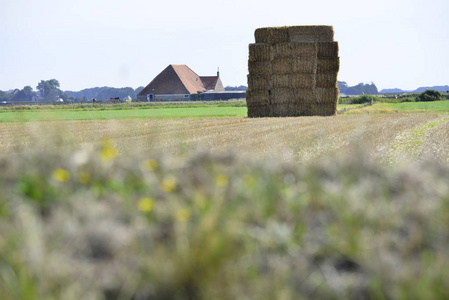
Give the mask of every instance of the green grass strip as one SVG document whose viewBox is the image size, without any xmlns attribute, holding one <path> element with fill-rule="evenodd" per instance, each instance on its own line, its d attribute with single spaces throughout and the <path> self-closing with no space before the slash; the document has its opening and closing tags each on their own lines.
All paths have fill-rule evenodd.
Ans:
<svg viewBox="0 0 449 300">
<path fill-rule="evenodd" d="M 0 122 L 31 121 L 64 120 L 90 120 L 113 119 L 151 118 L 171 118 L 194 117 L 208 117 L 231 116 L 247 116 L 247 107 L 198 107 L 196 108 L 169 108 L 147 109 L 117 110 L 80 111 L 67 110 L 41 111 L 9 111 L 0 113 Z"/>
<path fill-rule="evenodd" d="M 423 111 L 449 111 L 449 101 L 445 100 L 441 101 L 421 102 L 414 102 L 392 103 L 388 103 L 384 104 L 383 108 L 398 110 L 403 111 L 416 111 L 414 110 Z"/>
</svg>

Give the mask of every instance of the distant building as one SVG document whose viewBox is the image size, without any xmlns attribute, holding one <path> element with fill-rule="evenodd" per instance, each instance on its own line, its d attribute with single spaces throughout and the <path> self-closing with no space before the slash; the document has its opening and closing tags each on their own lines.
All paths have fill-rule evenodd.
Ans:
<svg viewBox="0 0 449 300">
<path fill-rule="evenodd" d="M 202 94 L 208 92 L 220 92 L 225 91 L 218 72 L 216 76 L 199 76 L 186 65 L 177 65 L 171 64 L 166 68 L 149 83 L 137 96 L 137 101 L 172 101 L 195 100 L 199 100 L 196 95 Z"/>
</svg>

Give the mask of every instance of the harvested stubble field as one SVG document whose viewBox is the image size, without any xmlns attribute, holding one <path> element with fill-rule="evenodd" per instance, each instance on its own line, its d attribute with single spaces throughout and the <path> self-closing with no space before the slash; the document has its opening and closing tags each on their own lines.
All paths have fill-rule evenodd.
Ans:
<svg viewBox="0 0 449 300">
<path fill-rule="evenodd" d="M 3 154 L 42 147 L 48 149 L 63 145 L 70 148 L 83 143 L 97 143 L 103 138 L 110 138 L 121 153 L 126 155 L 142 151 L 148 153 L 183 154 L 201 151 L 211 151 L 215 153 L 234 153 L 246 159 L 264 159 L 268 158 L 281 162 L 312 162 L 322 157 L 340 155 L 347 156 L 361 150 L 378 162 L 393 162 L 403 158 L 413 160 L 436 159 L 445 163 L 449 163 L 449 146 L 447 135 L 449 121 L 448 114 L 428 114 L 397 113 L 393 114 L 354 114 L 335 117 L 279 118 L 267 118 L 253 119 L 237 117 L 206 118 L 142 119 L 24 122 L 0 123 L 2 135 L 0 149 Z M 404 146 L 404 136 L 408 137 Z M 434 149 L 431 154 L 428 149 Z"/>
<path fill-rule="evenodd" d="M 87 120 L 0 123 L 0 294 L 2 300 L 93 299 L 97 300 L 132 299 L 439 299 L 449 299 L 449 185 L 449 114 L 409 113 L 375 114 L 369 113 L 322 117 L 248 119 L 241 117 Z"/>
</svg>

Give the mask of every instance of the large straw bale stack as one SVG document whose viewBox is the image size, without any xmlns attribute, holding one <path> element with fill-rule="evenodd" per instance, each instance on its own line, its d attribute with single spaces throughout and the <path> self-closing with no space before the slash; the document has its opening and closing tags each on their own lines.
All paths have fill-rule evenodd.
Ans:
<svg viewBox="0 0 449 300">
<path fill-rule="evenodd" d="M 306 116 L 313 115 L 335 115 L 338 97 L 337 76 L 339 68 L 338 43 L 333 41 L 334 32 L 332 26 L 294 26 L 290 27 L 260 28 L 255 31 L 256 43 L 249 45 L 248 80 L 248 90 L 246 95 L 248 108 L 248 117 Z"/>
</svg>

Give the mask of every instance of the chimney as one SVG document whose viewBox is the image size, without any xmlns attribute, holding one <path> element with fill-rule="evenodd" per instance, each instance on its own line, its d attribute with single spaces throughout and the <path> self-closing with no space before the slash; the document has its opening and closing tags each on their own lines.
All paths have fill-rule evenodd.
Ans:
<svg viewBox="0 0 449 300">
<path fill-rule="evenodd" d="M 217 77 L 219 77 L 219 67 L 217 67 Z"/>
</svg>

